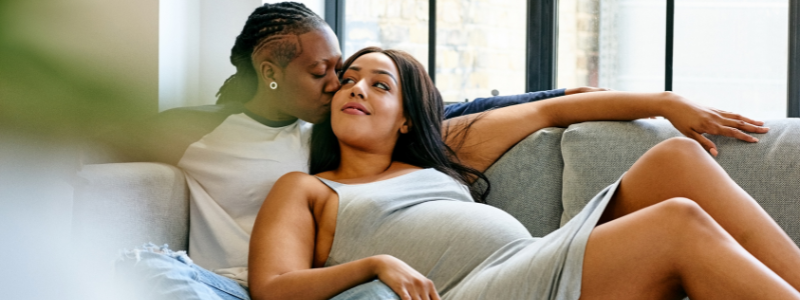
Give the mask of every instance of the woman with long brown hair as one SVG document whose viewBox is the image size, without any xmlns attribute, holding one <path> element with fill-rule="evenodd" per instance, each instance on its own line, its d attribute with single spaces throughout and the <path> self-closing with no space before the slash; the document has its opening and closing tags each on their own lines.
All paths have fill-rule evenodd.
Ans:
<svg viewBox="0 0 800 300">
<path fill-rule="evenodd" d="M 565 101 L 583 105 L 585 110 L 565 111 L 564 100 L 536 102 L 454 121 L 447 128 L 464 128 L 456 134 L 442 134 L 441 99 L 420 63 L 401 51 L 366 48 L 349 58 L 341 75 L 342 88 L 333 96 L 330 121 L 315 125 L 312 142 L 311 169 L 314 176 L 295 171 L 278 180 L 264 202 L 253 229 L 249 255 L 249 282 L 252 299 L 327 299 L 351 287 L 378 278 L 404 299 L 677 299 L 687 294 L 693 299 L 798 299 L 800 251 L 756 202 L 735 184 L 697 142 L 684 138 L 668 139 L 649 150 L 621 179 L 596 195 L 581 212 L 562 228 L 542 238 L 533 238 L 516 219 L 496 208 L 474 202 L 487 192 L 468 185 L 488 166 L 485 157 L 469 155 L 468 147 L 493 148 L 492 141 L 524 135 L 547 126 L 564 126 L 601 115 L 625 119 L 663 113 L 636 102 L 637 96 L 623 93 L 612 94 L 602 105 L 617 104 L 629 109 L 615 115 L 578 96 Z M 528 110 L 541 118 L 501 137 L 485 130 L 494 122 L 508 122 L 507 117 L 519 115 L 519 110 Z M 662 102 L 673 110 L 687 108 L 672 102 Z M 448 145 L 462 145 L 456 155 Z"/>
</svg>

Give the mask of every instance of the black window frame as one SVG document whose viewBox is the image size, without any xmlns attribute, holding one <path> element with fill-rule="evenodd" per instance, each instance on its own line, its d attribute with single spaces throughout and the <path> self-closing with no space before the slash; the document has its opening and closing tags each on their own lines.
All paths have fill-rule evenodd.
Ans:
<svg viewBox="0 0 800 300">
<path fill-rule="evenodd" d="M 800 117 L 800 0 L 789 0 L 789 36 L 787 90 L 787 117 L 794 118 Z"/>
<path fill-rule="evenodd" d="M 558 44 L 558 0 L 528 0 L 526 11 L 526 68 L 525 91 L 529 92 L 554 89 L 556 85 L 557 56 Z M 787 117 L 795 118 L 800 117 L 800 0 L 788 0 L 789 4 L 789 35 L 787 93 Z M 665 36 L 666 40 L 665 63 L 665 91 L 671 91 L 673 79 L 673 56 L 675 0 L 666 0 L 667 11 Z M 345 0 L 327 0 L 325 8 L 325 19 L 338 37 L 341 49 L 344 50 L 345 14 Z M 431 78 L 435 83 L 436 50 L 436 0 L 429 0 L 429 20 L 428 71 Z"/>
</svg>

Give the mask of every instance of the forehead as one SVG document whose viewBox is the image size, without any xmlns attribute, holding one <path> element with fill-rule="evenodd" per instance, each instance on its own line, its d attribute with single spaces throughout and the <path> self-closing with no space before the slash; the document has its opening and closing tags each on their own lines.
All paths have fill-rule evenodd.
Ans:
<svg viewBox="0 0 800 300">
<path fill-rule="evenodd" d="M 298 40 L 300 44 L 301 52 L 296 60 L 304 64 L 308 64 L 321 61 L 330 61 L 334 63 L 338 62 L 341 58 L 341 53 L 339 49 L 339 45 L 335 35 L 328 27 L 324 27 L 299 35 Z"/>
<path fill-rule="evenodd" d="M 366 54 L 359 57 L 352 63 L 351 67 L 358 67 L 364 70 L 369 70 L 380 69 L 389 72 L 393 74 L 395 78 L 399 78 L 398 73 L 397 67 L 392 59 L 383 53 L 374 52 L 372 53 Z"/>
</svg>

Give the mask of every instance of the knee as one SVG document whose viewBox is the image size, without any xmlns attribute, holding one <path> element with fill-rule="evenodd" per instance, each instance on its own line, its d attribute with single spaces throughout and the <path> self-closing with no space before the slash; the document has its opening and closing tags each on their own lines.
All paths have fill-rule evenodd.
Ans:
<svg viewBox="0 0 800 300">
<path fill-rule="evenodd" d="M 698 152 L 704 152 L 704 150 L 700 144 L 700 143 L 692 139 L 685 137 L 675 137 L 662 141 L 653 148 L 657 148 L 660 150 L 676 153 L 682 154 L 686 153 L 694 155 Z"/>
<path fill-rule="evenodd" d="M 695 201 L 685 198 L 678 197 L 666 200 L 658 204 L 662 219 L 665 225 L 669 227 L 668 232 L 676 233 L 677 238 L 676 242 L 694 242 L 698 240 L 704 240 L 724 238 L 724 231 L 708 213 L 699 205 Z"/>
<path fill-rule="evenodd" d="M 649 152 L 649 156 L 654 157 L 660 161 L 669 161 L 673 162 L 677 161 L 681 162 L 686 161 L 690 161 L 698 159 L 702 159 L 706 157 L 705 149 L 696 141 L 685 137 L 675 137 L 668 139 L 661 142 L 652 148 Z"/>
<path fill-rule="evenodd" d="M 672 219 L 688 221 L 691 220 L 703 220 L 707 217 L 710 217 L 696 202 L 690 199 L 681 197 L 676 197 L 664 201 L 660 203 L 662 214 L 668 216 Z"/>
</svg>

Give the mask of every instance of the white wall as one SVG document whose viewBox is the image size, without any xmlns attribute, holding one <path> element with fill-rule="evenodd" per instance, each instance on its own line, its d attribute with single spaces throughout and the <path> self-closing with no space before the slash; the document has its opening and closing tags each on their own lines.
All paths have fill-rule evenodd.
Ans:
<svg viewBox="0 0 800 300">
<path fill-rule="evenodd" d="M 256 8 L 264 3 L 272 3 L 281 1 L 239 0 L 161 0 L 159 6 L 159 111 L 177 107 L 212 104 L 216 102 L 216 93 L 227 78 L 235 73 L 235 68 L 229 61 L 230 51 L 247 18 Z M 319 0 L 297 2 L 303 3 L 324 18 L 324 1 Z"/>
<path fill-rule="evenodd" d="M 215 94 L 229 76 L 235 73 L 235 69 L 229 61 L 230 50 L 250 13 L 262 3 L 258 0 L 240 0 L 234 1 L 212 0 L 161 0 L 159 10 L 159 111 L 176 107 L 197 105 L 212 104 L 216 101 Z"/>
</svg>

